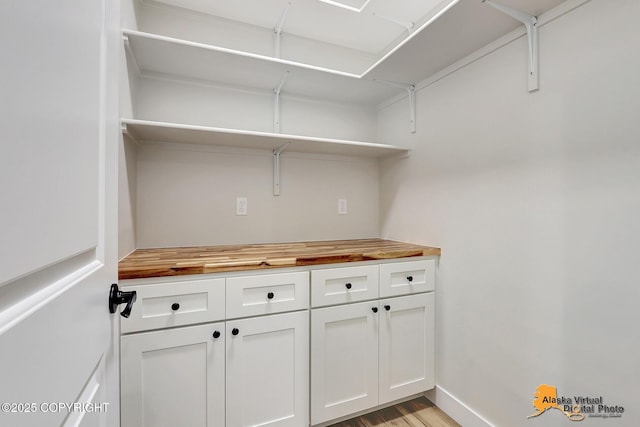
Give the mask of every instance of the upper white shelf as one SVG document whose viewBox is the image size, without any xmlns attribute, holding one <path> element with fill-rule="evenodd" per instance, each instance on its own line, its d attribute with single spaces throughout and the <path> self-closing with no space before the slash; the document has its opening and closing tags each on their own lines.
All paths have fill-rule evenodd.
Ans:
<svg viewBox="0 0 640 427">
<path fill-rule="evenodd" d="M 396 155 L 407 154 L 409 150 L 389 145 L 364 142 L 304 136 L 210 127 L 131 119 L 122 119 L 123 130 L 135 140 L 143 141 L 180 143 L 185 144 L 197 144 L 273 150 L 278 148 L 287 143 L 287 151 L 310 153 L 333 154 L 379 158 Z"/>
<path fill-rule="evenodd" d="M 169 75 L 188 79 L 221 83 L 225 85 L 272 91 L 289 71 L 282 92 L 306 97 L 322 99 L 348 104 L 365 105 L 375 105 L 401 92 L 398 88 L 363 78 L 358 75 L 270 57 L 142 32 L 130 30 L 123 30 L 123 34 L 140 71 L 144 75 Z"/>
</svg>

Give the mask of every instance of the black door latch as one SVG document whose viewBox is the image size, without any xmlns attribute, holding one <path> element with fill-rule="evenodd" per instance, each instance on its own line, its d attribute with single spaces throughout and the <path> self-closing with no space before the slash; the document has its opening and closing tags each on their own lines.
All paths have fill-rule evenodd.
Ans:
<svg viewBox="0 0 640 427">
<path fill-rule="evenodd" d="M 112 284 L 110 289 L 109 298 L 109 309 L 110 313 L 115 313 L 117 306 L 124 303 L 126 305 L 123 311 L 120 313 L 123 317 L 128 318 L 131 312 L 133 304 L 137 300 L 137 295 L 136 291 L 120 291 L 117 284 Z"/>
</svg>

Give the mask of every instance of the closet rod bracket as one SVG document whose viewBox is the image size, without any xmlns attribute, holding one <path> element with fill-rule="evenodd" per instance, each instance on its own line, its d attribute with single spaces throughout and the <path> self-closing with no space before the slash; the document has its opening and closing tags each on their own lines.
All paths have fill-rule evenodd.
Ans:
<svg viewBox="0 0 640 427">
<path fill-rule="evenodd" d="M 274 163 L 273 172 L 273 196 L 280 196 L 280 156 L 284 149 L 291 143 L 288 142 L 273 150 Z"/>
<path fill-rule="evenodd" d="M 408 94 L 409 101 L 410 125 L 410 132 L 415 134 L 416 130 L 416 97 L 415 95 L 416 89 L 414 84 L 408 84 L 404 83 L 385 80 L 377 79 L 372 79 L 375 81 L 391 86 L 406 90 Z"/>
<path fill-rule="evenodd" d="M 528 58 L 529 65 L 528 76 L 528 89 L 530 93 L 539 89 L 539 81 L 538 64 L 539 60 L 538 53 L 538 21 L 537 17 L 521 11 L 517 10 L 511 8 L 495 2 L 491 0 L 481 0 L 481 1 L 506 14 L 519 21 L 525 25 L 527 33 L 529 55 Z"/>
</svg>

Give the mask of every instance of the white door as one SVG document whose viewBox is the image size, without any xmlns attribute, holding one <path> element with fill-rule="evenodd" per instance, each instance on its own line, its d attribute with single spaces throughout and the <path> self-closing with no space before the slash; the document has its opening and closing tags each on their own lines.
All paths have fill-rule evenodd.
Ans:
<svg viewBox="0 0 640 427">
<path fill-rule="evenodd" d="M 118 137 L 118 2 L 106 0 L 1 0 L 0 9 L 0 263 L 0 426 L 117 426 L 119 416 L 116 357 L 112 346 L 118 335 L 116 315 L 109 314 L 107 304 L 109 285 L 116 280 L 117 151 Z"/>
<path fill-rule="evenodd" d="M 316 424 L 376 406 L 378 402 L 378 320 L 380 313 L 377 301 L 372 301 L 318 309 L 313 309 L 311 315 L 311 423 Z"/>
<path fill-rule="evenodd" d="M 385 403 L 434 388 L 434 292 L 380 300 L 379 353 L 379 404 Z"/>
</svg>

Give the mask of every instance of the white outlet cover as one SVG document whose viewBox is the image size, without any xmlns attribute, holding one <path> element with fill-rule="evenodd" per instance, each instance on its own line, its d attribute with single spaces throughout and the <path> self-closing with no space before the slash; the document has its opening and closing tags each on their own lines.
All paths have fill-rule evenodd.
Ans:
<svg viewBox="0 0 640 427">
<path fill-rule="evenodd" d="M 236 215 L 239 216 L 244 216 L 248 214 L 248 205 L 247 198 L 245 197 L 237 197 L 236 202 Z"/>
<path fill-rule="evenodd" d="M 343 215 L 344 215 L 348 214 L 348 210 L 347 199 L 343 198 L 338 200 L 338 214 Z"/>
</svg>

